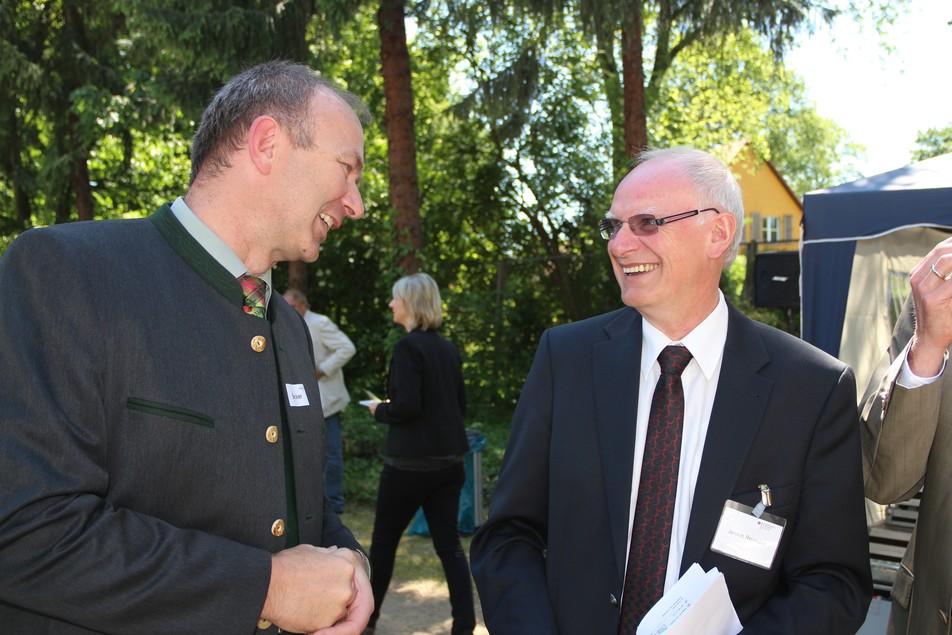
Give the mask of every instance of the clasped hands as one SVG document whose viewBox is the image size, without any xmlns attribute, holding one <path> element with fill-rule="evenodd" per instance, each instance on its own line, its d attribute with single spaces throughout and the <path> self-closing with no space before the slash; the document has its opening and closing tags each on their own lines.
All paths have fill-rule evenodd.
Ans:
<svg viewBox="0 0 952 635">
<path fill-rule="evenodd" d="M 273 555 L 271 580 L 261 616 L 286 631 L 319 635 L 360 635 L 369 620 L 374 605 L 369 579 L 361 556 L 353 550 L 335 547 L 317 547 L 310 545 L 299 545 Z"/>
</svg>

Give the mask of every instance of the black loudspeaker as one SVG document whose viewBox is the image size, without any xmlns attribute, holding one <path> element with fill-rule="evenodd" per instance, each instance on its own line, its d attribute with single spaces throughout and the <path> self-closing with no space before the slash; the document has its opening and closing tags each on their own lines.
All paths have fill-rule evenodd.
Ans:
<svg viewBox="0 0 952 635">
<path fill-rule="evenodd" d="M 782 308 L 799 308 L 800 304 L 799 289 L 799 278 L 800 272 L 798 252 L 774 252 L 757 254 L 755 258 L 755 283 L 754 304 L 759 307 Z"/>
</svg>

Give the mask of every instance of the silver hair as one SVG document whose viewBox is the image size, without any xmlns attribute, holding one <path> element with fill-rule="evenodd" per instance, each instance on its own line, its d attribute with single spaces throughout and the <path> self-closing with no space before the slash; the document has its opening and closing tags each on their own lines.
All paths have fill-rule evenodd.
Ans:
<svg viewBox="0 0 952 635">
<path fill-rule="evenodd" d="M 726 255 L 724 267 L 729 267 L 736 257 L 742 237 L 745 217 L 741 190 L 736 178 L 726 164 L 713 155 L 695 148 L 683 146 L 669 148 L 648 148 L 641 152 L 636 159 L 636 165 L 640 165 L 648 161 L 662 159 L 669 161 L 676 165 L 679 171 L 693 183 L 695 191 L 699 198 L 697 202 L 698 208 L 711 207 L 717 208 L 721 213 L 731 213 L 737 221 L 733 244 Z"/>
</svg>

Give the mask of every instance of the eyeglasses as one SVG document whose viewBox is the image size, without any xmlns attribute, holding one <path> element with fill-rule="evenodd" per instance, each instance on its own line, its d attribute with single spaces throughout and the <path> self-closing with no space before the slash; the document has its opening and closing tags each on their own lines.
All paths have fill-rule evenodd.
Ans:
<svg viewBox="0 0 952 635">
<path fill-rule="evenodd" d="M 707 211 L 712 211 L 716 213 L 721 213 L 715 208 L 704 208 L 675 214 L 664 217 L 658 218 L 651 214 L 636 214 L 631 216 L 625 221 L 614 218 L 606 218 L 599 221 L 598 226 L 600 234 L 606 241 L 615 237 L 623 225 L 627 223 L 633 233 L 638 236 L 643 236 L 655 234 L 660 226 L 688 218 Z"/>
</svg>

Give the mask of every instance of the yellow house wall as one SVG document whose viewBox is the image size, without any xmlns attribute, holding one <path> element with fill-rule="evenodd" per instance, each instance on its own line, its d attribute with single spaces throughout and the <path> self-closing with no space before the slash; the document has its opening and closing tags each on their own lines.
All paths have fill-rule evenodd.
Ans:
<svg viewBox="0 0 952 635">
<path fill-rule="evenodd" d="M 759 213 L 762 217 L 778 217 L 781 235 L 783 241 L 783 217 L 787 215 L 792 217 L 792 228 L 791 240 L 798 241 L 800 237 L 800 225 L 802 218 L 802 208 L 800 203 L 779 179 L 775 172 L 762 161 L 755 161 L 749 146 L 740 151 L 738 158 L 732 164 L 732 169 L 741 187 L 746 216 L 743 238 L 743 242 L 750 242 L 752 238 L 751 223 L 754 214 Z M 797 250 L 797 243 L 776 245 L 776 249 Z M 760 248 L 775 249 L 762 242 Z"/>
</svg>

